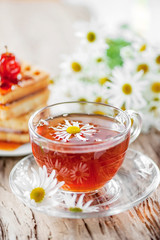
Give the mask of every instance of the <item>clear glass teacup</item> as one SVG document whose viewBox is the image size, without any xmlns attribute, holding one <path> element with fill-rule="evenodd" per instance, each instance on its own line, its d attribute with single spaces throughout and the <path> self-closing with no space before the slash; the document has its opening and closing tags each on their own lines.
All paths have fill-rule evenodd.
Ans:
<svg viewBox="0 0 160 240">
<path fill-rule="evenodd" d="M 112 106 L 104 104 L 91 102 L 63 102 L 48 106 L 34 113 L 29 120 L 29 126 L 30 138 L 33 154 L 36 161 L 39 166 L 45 165 L 49 175 L 55 168 L 58 181 L 64 181 L 65 183 L 62 187 L 63 190 L 74 192 L 87 192 L 94 191 L 101 188 L 112 179 L 122 165 L 130 142 L 134 141 L 140 133 L 142 121 L 139 114 L 131 110 L 122 111 L 122 110 Z"/>
</svg>

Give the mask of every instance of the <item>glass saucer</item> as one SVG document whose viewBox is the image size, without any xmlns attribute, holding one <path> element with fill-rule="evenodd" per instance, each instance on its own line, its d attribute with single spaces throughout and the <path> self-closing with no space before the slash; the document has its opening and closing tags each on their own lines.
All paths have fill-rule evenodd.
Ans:
<svg viewBox="0 0 160 240">
<path fill-rule="evenodd" d="M 24 158 L 19 162 L 15 166 L 12 170 L 9 178 L 10 186 L 13 192 L 24 204 L 33 209 L 40 211 L 44 213 L 55 217 L 68 218 L 86 218 L 101 217 L 113 215 L 117 214 L 135 206 L 147 198 L 157 187 L 160 181 L 160 175 L 159 170 L 157 166 L 150 158 L 143 154 L 132 149 L 128 149 L 125 159 L 122 166 L 114 178 L 102 188 L 93 192 L 85 193 L 84 200 L 93 200 L 91 205 L 99 210 L 92 212 L 73 212 L 65 206 L 64 202 L 59 201 L 56 207 L 51 206 L 43 207 L 33 207 L 20 196 L 17 191 L 17 187 L 15 184 L 16 178 L 21 175 L 24 178 L 29 176 L 31 172 L 31 167 L 37 168 L 37 165 L 32 154 Z M 64 191 L 62 190 L 59 189 L 55 197 L 60 200 L 60 195 L 64 193 Z M 69 196 L 73 196 L 73 193 L 65 191 L 65 193 Z M 18 191 L 22 191 L 21 186 L 20 185 Z M 77 193 L 77 196 L 81 194 L 83 193 Z M 109 192 L 106 190 L 109 189 Z"/>
</svg>

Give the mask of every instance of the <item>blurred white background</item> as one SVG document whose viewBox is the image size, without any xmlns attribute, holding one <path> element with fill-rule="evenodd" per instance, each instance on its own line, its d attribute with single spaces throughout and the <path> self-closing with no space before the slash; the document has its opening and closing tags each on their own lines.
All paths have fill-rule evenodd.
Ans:
<svg viewBox="0 0 160 240">
<path fill-rule="evenodd" d="M 73 52 L 76 44 L 78 44 L 74 35 L 73 25 L 76 21 L 83 20 L 88 20 L 91 18 L 96 18 L 101 20 L 106 23 L 108 27 L 112 28 L 120 24 L 129 23 L 137 31 L 153 42 L 160 43 L 159 21 L 160 0 L 78 0 L 52 0 L 48 1 L 44 0 L 38 1 L 39 0 L 31 1 L 24 0 L 18 1 L 4 1 L 0 1 L 0 42 L 1 52 L 3 46 L 7 44 L 10 50 L 15 52 L 18 57 L 22 59 L 41 66 L 47 70 L 53 75 L 57 73 L 61 54 L 67 54 Z"/>
<path fill-rule="evenodd" d="M 105 22 L 108 26 L 113 27 L 123 24 L 127 23 L 131 25 L 134 29 L 146 37 L 150 41 L 154 43 L 160 43 L 160 33 L 159 29 L 160 19 L 159 15 L 160 11 L 160 0 L 111 0 L 113 1 L 107 0 L 72 0 L 68 0 L 69 3 L 75 4 L 79 4 L 87 6 L 91 11 L 91 15 Z"/>
</svg>

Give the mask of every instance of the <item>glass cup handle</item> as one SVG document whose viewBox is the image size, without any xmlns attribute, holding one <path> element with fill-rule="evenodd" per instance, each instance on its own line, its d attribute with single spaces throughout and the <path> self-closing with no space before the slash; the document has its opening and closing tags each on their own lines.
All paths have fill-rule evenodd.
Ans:
<svg viewBox="0 0 160 240">
<path fill-rule="evenodd" d="M 131 120 L 131 128 L 130 143 L 131 143 L 138 137 L 141 131 L 142 125 L 142 119 L 139 113 L 136 112 L 132 110 L 126 110 L 125 112 L 129 117 Z"/>
</svg>

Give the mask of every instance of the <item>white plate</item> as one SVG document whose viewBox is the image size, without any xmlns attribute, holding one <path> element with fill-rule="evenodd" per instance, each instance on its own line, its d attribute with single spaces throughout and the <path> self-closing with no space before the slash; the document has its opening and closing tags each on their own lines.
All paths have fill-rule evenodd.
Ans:
<svg viewBox="0 0 160 240">
<path fill-rule="evenodd" d="M 28 144 L 24 144 L 17 148 L 17 149 L 10 151 L 8 151 L 0 150 L 0 156 L 8 157 L 13 156 L 13 157 L 18 156 L 22 156 L 30 154 L 32 152 L 30 143 L 26 143 Z"/>
</svg>

